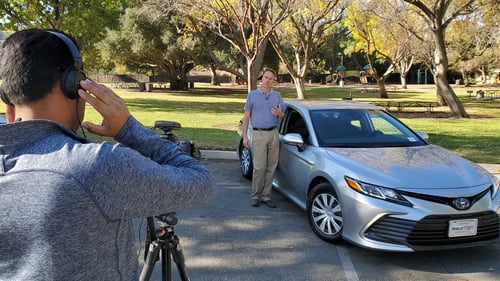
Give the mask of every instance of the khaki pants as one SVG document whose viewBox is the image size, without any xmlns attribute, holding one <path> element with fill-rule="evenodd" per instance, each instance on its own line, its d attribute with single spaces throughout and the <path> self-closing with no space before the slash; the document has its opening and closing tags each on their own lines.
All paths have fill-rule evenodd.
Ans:
<svg viewBox="0 0 500 281">
<path fill-rule="evenodd" d="M 275 170 L 277 166 L 279 158 L 279 141 L 278 130 L 276 129 L 269 131 L 252 131 L 252 136 L 251 140 L 253 160 L 253 167 L 252 190 L 251 199 L 266 201 L 272 199 L 270 198 L 272 187 L 272 182 Z"/>
</svg>

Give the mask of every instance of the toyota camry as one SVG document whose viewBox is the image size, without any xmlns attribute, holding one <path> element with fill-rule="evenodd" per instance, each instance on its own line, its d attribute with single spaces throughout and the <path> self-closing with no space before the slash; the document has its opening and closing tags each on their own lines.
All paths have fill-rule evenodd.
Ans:
<svg viewBox="0 0 500 281">
<path fill-rule="evenodd" d="M 417 133 L 381 107 L 357 101 L 346 101 L 307 100 L 303 101 L 287 101 L 285 115 L 279 126 L 280 140 L 280 155 L 278 167 L 273 182 L 273 188 L 304 210 L 313 232 L 323 240 L 334 243 L 342 239 L 363 247 L 378 250 L 408 252 L 478 246 L 495 242 L 499 236 L 500 195 L 498 179 L 476 164 L 461 157 L 446 149 L 428 143 L 428 134 L 421 132 Z M 240 139 L 238 147 L 242 175 L 252 178 L 252 150 L 243 147 Z"/>
</svg>

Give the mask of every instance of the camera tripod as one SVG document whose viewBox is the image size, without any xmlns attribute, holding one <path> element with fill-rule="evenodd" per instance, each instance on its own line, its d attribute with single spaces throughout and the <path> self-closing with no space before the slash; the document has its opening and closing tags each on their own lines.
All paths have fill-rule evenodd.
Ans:
<svg viewBox="0 0 500 281">
<path fill-rule="evenodd" d="M 150 236 L 146 236 L 145 246 L 144 265 L 139 280 L 142 281 L 149 281 L 155 264 L 160 258 L 160 254 L 161 252 L 162 275 L 162 281 L 171 281 L 171 262 L 172 258 L 176 264 L 178 272 L 182 281 L 188 281 L 190 280 L 187 274 L 184 258 L 179 239 L 174 232 L 174 227 L 177 223 L 177 218 L 174 213 L 162 214 L 164 215 L 155 216 L 158 222 L 159 228 L 156 229 L 153 217 L 147 217 L 147 232 Z"/>
</svg>

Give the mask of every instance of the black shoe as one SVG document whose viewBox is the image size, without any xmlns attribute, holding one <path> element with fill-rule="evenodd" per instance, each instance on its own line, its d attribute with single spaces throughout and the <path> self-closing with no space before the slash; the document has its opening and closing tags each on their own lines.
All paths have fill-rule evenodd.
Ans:
<svg viewBox="0 0 500 281">
<path fill-rule="evenodd" d="M 259 205 L 259 200 L 255 199 L 251 199 L 251 206 L 256 207 L 260 206 Z"/>
<path fill-rule="evenodd" d="M 267 200 L 265 201 L 261 201 L 269 207 L 272 208 L 276 208 L 276 204 L 271 200 Z"/>
</svg>

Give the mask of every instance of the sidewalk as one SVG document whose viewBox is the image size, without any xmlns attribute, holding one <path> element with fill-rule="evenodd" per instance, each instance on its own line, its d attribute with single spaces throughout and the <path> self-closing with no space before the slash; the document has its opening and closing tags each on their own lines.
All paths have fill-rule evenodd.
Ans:
<svg viewBox="0 0 500 281">
<path fill-rule="evenodd" d="M 236 152 L 237 151 L 220 151 L 202 150 L 201 153 L 203 159 L 215 159 L 234 160 L 238 160 L 238 156 Z M 499 179 L 500 179 L 500 164 L 496 164 L 478 163 L 480 165 L 490 172 L 490 173 L 494 175 Z"/>
<path fill-rule="evenodd" d="M 202 159 L 214 159 L 233 160 L 238 160 L 238 156 L 236 151 L 219 151 L 205 150 L 201 150 L 201 155 Z"/>
<path fill-rule="evenodd" d="M 490 173 L 494 175 L 500 180 L 500 164 L 495 164 L 477 163 L 480 165 L 490 172 Z"/>
</svg>

